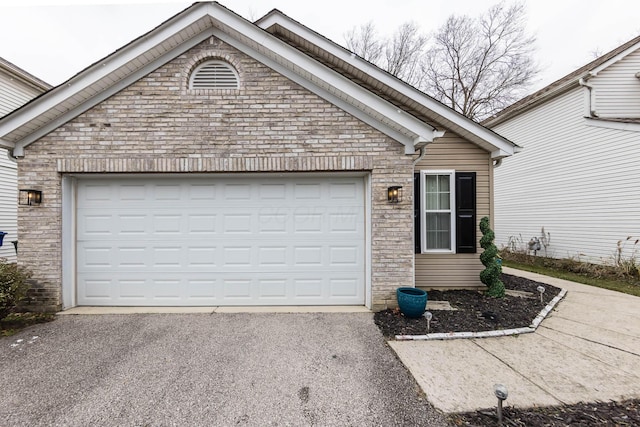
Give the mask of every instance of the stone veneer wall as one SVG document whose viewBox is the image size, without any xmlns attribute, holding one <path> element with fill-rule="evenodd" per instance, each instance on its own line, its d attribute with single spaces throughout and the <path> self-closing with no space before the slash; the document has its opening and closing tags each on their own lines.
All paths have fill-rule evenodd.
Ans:
<svg viewBox="0 0 640 427">
<path fill-rule="evenodd" d="M 29 146 L 19 164 L 19 188 L 35 188 L 43 191 L 43 205 L 35 207 L 19 207 L 19 262 L 34 272 L 33 307 L 48 310 L 61 308 L 61 237 L 62 233 L 61 182 L 63 174 L 80 173 L 134 173 L 301 172 L 369 171 L 371 179 L 371 271 L 373 310 L 395 305 L 395 287 L 413 285 L 413 229 L 412 190 L 413 156 L 404 155 L 402 145 L 258 62 L 216 39 L 211 38 L 183 54 Z M 239 90 L 187 90 L 189 72 L 206 58 L 222 59 L 232 64 L 238 71 L 241 83 Z M 386 190 L 389 185 L 403 185 L 404 201 L 394 206 L 387 203 Z"/>
</svg>

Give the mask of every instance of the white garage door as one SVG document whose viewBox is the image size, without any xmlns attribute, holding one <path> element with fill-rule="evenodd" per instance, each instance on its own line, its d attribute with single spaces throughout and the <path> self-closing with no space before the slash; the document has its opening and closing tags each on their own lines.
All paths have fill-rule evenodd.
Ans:
<svg viewBox="0 0 640 427">
<path fill-rule="evenodd" d="M 126 305 L 177 306 L 247 305 L 364 305 L 365 241 L 364 186 L 362 177 L 304 177 L 285 175 L 285 177 L 207 178 L 170 178 L 84 179 L 79 181 L 77 197 L 77 300 L 79 305 Z"/>
</svg>

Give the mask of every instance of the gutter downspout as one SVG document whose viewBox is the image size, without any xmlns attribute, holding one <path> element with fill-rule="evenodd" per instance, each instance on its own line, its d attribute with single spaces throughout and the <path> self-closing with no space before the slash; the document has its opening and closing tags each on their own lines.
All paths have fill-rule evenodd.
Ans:
<svg viewBox="0 0 640 427">
<path fill-rule="evenodd" d="M 423 159 L 426 153 L 426 145 L 424 145 L 424 146 L 420 148 L 419 156 L 413 161 L 413 166 L 417 165 L 417 163 Z"/>
<path fill-rule="evenodd" d="M 590 84 L 586 82 L 595 75 L 591 74 L 587 74 L 586 76 L 579 79 L 578 84 L 586 89 L 588 93 L 588 96 L 586 114 L 587 117 L 595 118 L 599 117 L 593 106 L 595 104 L 594 95 L 594 87 Z"/>
</svg>

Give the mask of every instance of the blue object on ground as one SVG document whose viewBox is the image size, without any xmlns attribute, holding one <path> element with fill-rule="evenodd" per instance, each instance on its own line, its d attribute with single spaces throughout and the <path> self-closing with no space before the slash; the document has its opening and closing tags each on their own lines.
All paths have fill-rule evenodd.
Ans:
<svg viewBox="0 0 640 427">
<path fill-rule="evenodd" d="M 419 318 L 425 312 L 427 301 L 427 292 L 418 288 L 408 287 L 401 287 L 397 289 L 397 295 L 398 305 L 401 311 L 406 317 L 415 318 Z"/>
</svg>

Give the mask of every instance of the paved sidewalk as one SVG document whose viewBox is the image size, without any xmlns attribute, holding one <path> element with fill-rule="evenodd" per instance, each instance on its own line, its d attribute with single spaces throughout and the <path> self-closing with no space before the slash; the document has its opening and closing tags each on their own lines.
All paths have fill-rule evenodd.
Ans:
<svg viewBox="0 0 640 427">
<path fill-rule="evenodd" d="M 524 407 L 569 404 L 585 401 L 604 401 L 640 397 L 640 298 L 616 292 L 504 267 L 505 272 L 567 289 L 568 293 L 534 333 L 511 337 L 442 341 L 393 341 L 389 343 L 419 383 L 431 404 L 445 412 L 462 412 L 495 406 L 497 401 L 493 392 L 493 384 L 502 383 L 509 389 L 509 396 L 504 405 Z"/>
</svg>

